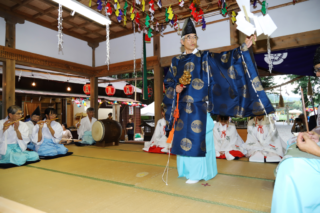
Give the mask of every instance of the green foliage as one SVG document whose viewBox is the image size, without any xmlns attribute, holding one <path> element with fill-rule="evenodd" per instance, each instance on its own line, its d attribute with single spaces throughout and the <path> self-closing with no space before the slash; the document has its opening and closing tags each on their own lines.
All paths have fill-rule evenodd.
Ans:
<svg viewBox="0 0 320 213">
<path fill-rule="evenodd" d="M 307 94 L 307 89 L 309 78 L 310 77 L 306 76 L 294 82 L 298 84 L 292 92 L 295 94 L 297 94 L 301 95 L 300 87 L 304 88 L 303 89 L 305 104 L 306 106 L 311 105 L 312 105 L 312 102 L 308 99 Z M 319 87 L 315 85 L 320 85 L 320 78 L 316 77 L 311 77 L 310 80 L 311 80 L 311 84 L 313 88 L 313 100 L 316 107 L 320 102 L 320 87 Z M 300 76 L 296 75 L 288 75 L 286 79 L 293 79 Z"/>
<path fill-rule="evenodd" d="M 259 78 L 261 79 L 261 81 L 263 88 L 267 88 L 270 87 L 275 86 L 274 79 L 274 77 L 272 76 L 267 76 Z M 272 91 L 271 89 L 270 91 Z"/>
</svg>

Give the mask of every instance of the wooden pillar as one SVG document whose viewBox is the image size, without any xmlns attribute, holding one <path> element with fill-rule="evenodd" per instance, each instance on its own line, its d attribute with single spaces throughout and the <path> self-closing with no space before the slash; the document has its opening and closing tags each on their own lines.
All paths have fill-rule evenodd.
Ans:
<svg viewBox="0 0 320 213">
<path fill-rule="evenodd" d="M 160 118 L 161 120 L 161 105 L 163 98 L 163 70 L 160 66 L 160 64 L 154 67 L 154 98 L 155 116 L 155 124 Z"/>
<path fill-rule="evenodd" d="M 120 104 L 116 104 L 114 105 L 113 106 L 113 120 L 115 120 L 119 122 L 120 122 Z"/>
<path fill-rule="evenodd" d="M 6 110 L 9 106 L 17 104 L 15 102 L 15 60 L 7 59 L 3 61 L 2 90 L 2 117 L 4 118 L 7 114 Z M 15 17 L 11 15 L 7 15 L 4 11 L 0 16 L 5 18 L 6 24 L 5 45 L 6 47 L 15 48 L 16 40 L 16 24 L 19 23 L 23 24 L 24 20 Z"/>
<path fill-rule="evenodd" d="M 239 30 L 238 32 L 236 23 L 233 24 L 231 20 L 229 20 L 230 28 L 230 45 L 239 44 L 240 44 L 239 39 Z M 231 15 L 230 16 L 231 18 Z"/>
<path fill-rule="evenodd" d="M 98 98 L 98 78 L 96 77 L 90 77 L 90 107 L 94 107 L 95 116 L 98 120 L 98 111 L 99 107 Z M 89 45 L 92 49 L 92 67 L 95 67 L 95 50 L 99 45 L 99 43 L 97 42 L 88 42 L 88 47 Z"/>
<path fill-rule="evenodd" d="M 98 99 L 98 78 L 96 77 L 90 77 L 90 107 L 93 107 L 94 109 L 95 114 L 95 118 L 99 119 L 98 118 L 98 110 L 99 106 Z"/>
</svg>

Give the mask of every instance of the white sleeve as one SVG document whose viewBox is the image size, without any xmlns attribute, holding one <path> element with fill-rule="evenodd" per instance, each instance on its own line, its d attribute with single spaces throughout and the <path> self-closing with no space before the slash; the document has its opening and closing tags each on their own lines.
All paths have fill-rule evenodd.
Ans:
<svg viewBox="0 0 320 213">
<path fill-rule="evenodd" d="M 52 127 L 55 132 L 53 139 L 55 143 L 59 143 L 61 141 L 63 132 L 63 128 L 62 127 L 59 123 L 55 122 L 55 125 Z"/>
<path fill-rule="evenodd" d="M 37 123 L 33 129 L 32 135 L 32 139 L 31 141 L 36 144 L 39 145 L 41 145 L 43 142 L 44 137 L 42 133 L 42 137 L 41 140 L 42 141 L 38 142 L 38 134 L 39 130 L 39 126 Z"/>
<path fill-rule="evenodd" d="M 25 151 L 27 147 L 27 145 L 30 141 L 29 134 L 29 129 L 28 125 L 20 121 L 19 122 L 19 128 L 18 128 L 21 134 L 22 140 L 19 140 L 18 138 L 18 143 L 22 151 Z"/>
<path fill-rule="evenodd" d="M 5 155 L 6 151 L 7 145 L 5 141 L 5 132 L 3 132 L 3 123 L 5 122 L 0 122 L 0 155 Z"/>
</svg>

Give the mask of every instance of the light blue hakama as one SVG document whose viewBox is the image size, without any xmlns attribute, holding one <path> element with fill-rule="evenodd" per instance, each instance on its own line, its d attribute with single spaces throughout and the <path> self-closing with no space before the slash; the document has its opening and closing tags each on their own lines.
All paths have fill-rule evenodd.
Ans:
<svg viewBox="0 0 320 213">
<path fill-rule="evenodd" d="M 217 168 L 215 150 L 213 138 L 213 130 L 214 124 L 212 119 L 209 113 L 207 113 L 206 137 L 205 146 L 206 144 L 206 153 L 205 157 L 193 157 L 177 155 L 177 166 L 179 177 L 185 177 L 191 180 L 201 180 L 203 179 L 207 181 L 215 177 L 218 173 Z"/>
<path fill-rule="evenodd" d="M 282 162 L 279 166 L 276 179 L 273 195 L 271 213 L 313 213 L 320 212 L 320 186 L 319 182 L 320 178 L 320 160 L 314 159 L 300 158 L 296 158 L 292 157 Z"/>
<path fill-rule="evenodd" d="M 1 155 L 0 164 L 3 163 L 9 163 L 14 164 L 20 166 L 24 164 L 28 161 L 35 161 L 39 160 L 39 156 L 36 152 L 32 151 L 22 151 L 18 144 L 8 144 L 7 147 L 6 153 L 5 155 Z"/>
<path fill-rule="evenodd" d="M 90 131 L 85 131 L 83 137 L 82 135 L 82 139 L 81 143 L 84 144 L 91 145 L 95 143 L 95 142 L 92 136 L 92 132 Z"/>
<path fill-rule="evenodd" d="M 55 143 L 51 140 L 53 139 L 44 138 L 44 140 L 42 144 L 40 146 L 37 152 L 38 152 L 39 156 L 55 156 L 61 154 L 66 154 L 68 151 L 68 149 L 61 144 Z"/>
</svg>

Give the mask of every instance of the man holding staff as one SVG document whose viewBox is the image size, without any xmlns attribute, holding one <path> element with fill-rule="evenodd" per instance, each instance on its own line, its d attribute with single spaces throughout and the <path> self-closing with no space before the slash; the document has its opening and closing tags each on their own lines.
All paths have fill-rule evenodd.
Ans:
<svg viewBox="0 0 320 213">
<path fill-rule="evenodd" d="M 10 164 L 8 163 L 14 164 L 20 166 L 24 164 L 28 161 L 35 161 L 39 160 L 39 156 L 36 152 L 30 151 L 26 151 L 27 145 L 30 140 L 28 136 L 28 126 L 24 122 L 20 121 L 23 114 L 22 109 L 18 106 L 13 105 L 7 109 L 8 115 L 8 119 L 4 119 L 0 121 L 0 164 Z"/>
<path fill-rule="evenodd" d="M 247 38 L 242 46 L 231 51 L 225 52 L 219 54 L 206 52 L 197 50 L 197 35 L 196 30 L 190 18 L 185 21 L 182 31 L 181 44 L 185 47 L 185 52 L 181 55 L 172 59 L 172 63 L 168 73 L 164 81 L 167 91 L 163 101 L 166 109 L 167 131 L 170 131 L 173 126 L 175 108 L 178 100 L 179 118 L 176 123 L 172 143 L 172 153 L 177 155 L 177 165 L 179 177 L 185 177 L 188 179 L 186 183 L 195 183 L 202 179 L 208 180 L 214 177 L 217 173 L 215 158 L 215 151 L 213 141 L 213 122 L 208 112 L 212 114 L 236 117 L 244 117 L 267 114 L 274 111 L 274 110 L 262 87 L 256 68 L 252 60 L 248 49 L 252 44 L 253 37 Z M 191 80 L 188 86 L 180 85 L 179 80 L 185 72 L 191 73 Z M 177 93 L 180 93 L 181 98 L 176 101 Z"/>
</svg>

